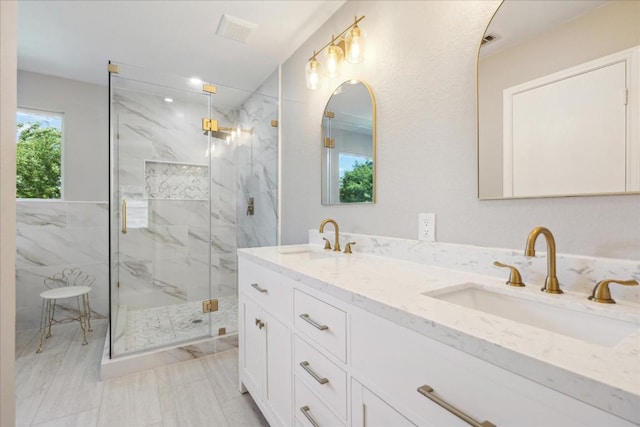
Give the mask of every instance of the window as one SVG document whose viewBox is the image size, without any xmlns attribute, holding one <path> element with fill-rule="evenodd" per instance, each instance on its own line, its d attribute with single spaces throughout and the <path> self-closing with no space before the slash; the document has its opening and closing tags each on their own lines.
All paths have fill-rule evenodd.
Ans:
<svg viewBox="0 0 640 427">
<path fill-rule="evenodd" d="M 17 113 L 16 179 L 16 198 L 57 199 L 62 198 L 62 176 L 61 172 L 62 156 L 62 140 L 63 118 L 61 114 L 44 111 L 19 109 Z"/>
<path fill-rule="evenodd" d="M 340 202 L 344 203 L 373 202 L 373 159 L 368 156 L 343 152 L 339 152 Z"/>
</svg>

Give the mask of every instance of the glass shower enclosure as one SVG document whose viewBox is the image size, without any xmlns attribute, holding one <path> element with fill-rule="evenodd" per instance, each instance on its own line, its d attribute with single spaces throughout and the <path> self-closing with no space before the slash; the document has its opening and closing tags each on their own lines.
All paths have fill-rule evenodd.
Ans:
<svg viewBox="0 0 640 427">
<path fill-rule="evenodd" d="M 276 244 L 276 228 L 277 216 L 274 203 L 277 163 L 277 130 L 268 124 L 277 117 L 277 99 L 257 92 L 221 87 L 120 63 L 110 65 L 110 358 L 169 347 L 198 340 L 237 332 L 237 303 L 236 248 L 240 247 Z"/>
</svg>

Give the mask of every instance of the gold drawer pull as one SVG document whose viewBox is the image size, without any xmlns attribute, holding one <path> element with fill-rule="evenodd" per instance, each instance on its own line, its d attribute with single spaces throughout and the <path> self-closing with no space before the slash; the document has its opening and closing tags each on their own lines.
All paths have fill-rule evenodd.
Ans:
<svg viewBox="0 0 640 427">
<path fill-rule="evenodd" d="M 325 384 L 329 382 L 330 381 L 326 378 L 321 377 L 314 371 L 312 369 L 309 365 L 309 361 L 304 361 L 300 363 L 300 366 L 319 383 L 321 384 Z"/>
<path fill-rule="evenodd" d="M 466 422 L 472 426 L 477 427 L 496 427 L 495 424 L 488 421 L 479 422 L 470 416 L 465 413 L 444 400 L 442 398 L 435 394 L 434 389 L 427 385 L 423 385 L 417 389 L 418 392 L 437 404 L 461 419 Z"/>
<path fill-rule="evenodd" d="M 262 293 L 266 293 L 269 291 L 266 289 L 261 287 L 256 283 L 252 283 L 251 286 L 252 287 L 258 291 Z"/>
<path fill-rule="evenodd" d="M 330 328 L 326 325 L 321 325 L 310 318 L 308 314 L 305 313 L 298 316 L 319 330 L 326 330 Z"/>
<path fill-rule="evenodd" d="M 309 406 L 304 406 L 300 408 L 301 411 L 312 425 L 314 427 L 320 427 L 316 420 L 313 417 L 310 412 L 310 410 Z"/>
</svg>

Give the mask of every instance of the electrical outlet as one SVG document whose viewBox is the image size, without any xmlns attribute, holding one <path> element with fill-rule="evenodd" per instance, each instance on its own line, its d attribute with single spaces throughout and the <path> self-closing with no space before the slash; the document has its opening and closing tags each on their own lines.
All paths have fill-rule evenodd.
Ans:
<svg viewBox="0 0 640 427">
<path fill-rule="evenodd" d="M 435 241 L 435 213 L 420 213 L 418 223 L 418 238 L 419 240 L 432 242 Z"/>
</svg>

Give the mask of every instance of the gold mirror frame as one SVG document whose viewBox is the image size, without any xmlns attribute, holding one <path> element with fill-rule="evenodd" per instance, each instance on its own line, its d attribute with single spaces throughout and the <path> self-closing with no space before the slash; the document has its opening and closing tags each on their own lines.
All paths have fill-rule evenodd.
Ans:
<svg viewBox="0 0 640 427">
<path fill-rule="evenodd" d="M 324 108 L 321 124 L 321 203 L 326 206 L 335 205 L 372 204 L 376 202 L 376 189 L 377 185 L 376 178 L 377 161 L 376 154 L 376 103 L 372 89 L 368 84 L 360 80 L 350 80 L 342 83 L 332 93 Z M 340 187 L 339 154 L 344 152 L 352 154 L 357 157 L 370 157 L 372 162 L 372 183 L 371 200 L 364 201 L 340 202 Z M 347 151 L 359 145 L 363 148 L 368 142 L 369 137 L 349 147 L 344 145 L 344 140 L 334 133 L 334 119 L 340 126 L 361 129 L 367 129 L 370 133 L 370 156 L 363 150 Z M 366 88 L 366 93 L 361 90 L 360 98 L 352 99 L 347 98 L 343 99 L 335 97 L 353 86 Z M 363 117 L 362 111 L 370 108 L 370 117 Z M 366 106 L 353 103 L 359 101 L 363 102 L 368 101 Z M 342 148 L 346 148 L 346 151 L 331 151 Z M 362 132 L 348 132 L 356 134 L 366 134 Z M 336 131 L 340 133 L 340 128 Z M 364 95 L 368 94 L 368 98 Z"/>
<path fill-rule="evenodd" d="M 569 49 L 569 39 L 554 38 L 554 43 L 547 45 L 552 51 L 553 58 L 564 65 L 557 70 L 550 70 L 538 75 L 541 77 L 578 66 L 583 63 L 594 62 L 609 55 L 613 56 L 625 50 L 630 50 L 635 46 L 640 45 L 638 41 L 627 44 L 616 45 L 610 50 L 606 50 L 605 45 L 614 43 L 606 43 L 606 38 L 602 36 L 603 32 L 610 35 L 616 31 L 605 31 L 608 25 L 615 25 L 619 32 L 617 37 L 621 39 L 626 37 L 632 40 L 640 38 L 637 34 L 640 25 L 634 25 L 636 21 L 631 21 L 632 18 L 637 17 L 637 13 L 621 13 L 617 15 L 610 14 L 606 15 L 606 7 L 618 8 L 629 7 L 635 2 L 619 2 L 600 3 L 600 10 L 592 10 L 578 17 L 576 21 L 583 18 L 590 19 L 592 24 L 585 36 L 575 43 L 579 46 L 587 46 L 596 53 L 591 57 L 579 52 L 572 52 L 566 56 L 559 53 L 564 42 Z M 636 172 L 632 173 L 631 178 L 627 177 L 627 185 L 623 191 L 593 191 L 571 192 L 559 194 L 519 195 L 504 196 L 504 192 L 497 192 L 498 181 L 503 186 L 502 170 L 498 172 L 495 165 L 498 161 L 485 151 L 487 140 L 487 128 L 491 126 L 497 126 L 496 121 L 488 121 L 485 113 L 490 110 L 486 104 L 486 93 L 483 93 L 483 80 L 481 64 L 481 54 L 479 45 L 476 64 L 477 140 L 477 197 L 482 200 L 496 200 L 522 198 L 539 198 L 600 195 L 617 195 L 638 194 Z M 503 0 L 491 18 L 483 34 L 483 39 L 492 32 L 492 24 L 497 16 L 505 11 L 505 5 L 511 5 L 516 6 L 518 2 L 511 0 Z M 628 110 L 627 129 L 639 129 L 640 125 L 635 122 L 638 111 Z M 532 65 L 527 64 L 523 61 L 519 63 L 522 67 L 537 68 L 545 68 L 540 55 Z M 487 175 L 498 174 L 502 177 L 492 185 L 487 186 Z M 571 55 L 586 55 L 582 62 L 571 63 Z M 502 67 L 501 74 L 513 77 L 512 69 Z M 531 160 L 543 168 L 545 167 L 545 159 L 536 158 Z M 627 150 L 626 167 L 636 159 L 637 155 L 630 156 Z M 490 107 L 493 112 L 497 107 L 501 118 L 502 106 L 493 102 Z M 638 137 L 626 140 L 627 145 L 637 146 Z M 607 20 L 603 16 L 618 16 L 620 21 L 611 19 Z M 547 6 L 564 2 L 540 2 Z M 527 19 L 533 19 L 534 13 L 529 13 Z M 528 80 L 535 81 L 537 77 L 532 75 Z M 523 55 L 524 59 L 532 56 Z M 625 27 L 630 33 L 622 30 Z M 502 145 L 502 134 L 499 141 Z M 562 34 L 554 30 L 556 35 Z M 591 13 L 591 18 L 587 15 Z M 540 14 L 546 18 L 545 14 Z M 541 48 L 540 53 L 544 52 Z"/>
</svg>

